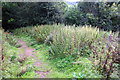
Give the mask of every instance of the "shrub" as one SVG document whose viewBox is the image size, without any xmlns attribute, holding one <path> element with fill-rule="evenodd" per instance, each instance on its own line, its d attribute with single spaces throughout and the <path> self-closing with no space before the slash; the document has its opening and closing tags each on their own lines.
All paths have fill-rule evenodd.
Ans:
<svg viewBox="0 0 120 80">
<path fill-rule="evenodd" d="M 92 48 L 93 55 L 92 55 L 94 59 L 92 60 L 94 60 L 94 64 L 98 67 L 98 69 L 106 78 L 110 78 L 111 74 L 112 74 L 116 67 L 116 64 L 120 65 L 120 54 L 118 44 L 118 39 L 120 39 L 116 36 L 117 35 L 112 33 L 107 35 L 106 33 L 101 39 L 97 40 L 95 40 L 93 44 L 92 42 L 91 50 Z"/>
<path fill-rule="evenodd" d="M 83 26 L 78 27 L 72 26 L 65 26 L 60 24 L 58 25 L 54 24 L 56 25 L 46 25 L 42 26 L 44 25 L 39 26 L 39 25 L 33 27 L 29 27 L 23 28 L 25 27 L 18 29 L 17 29 L 13 32 L 16 34 L 22 33 L 23 35 L 26 34 L 29 36 L 33 37 L 36 41 L 41 42 L 49 43 L 51 46 L 50 51 L 49 49 L 50 54 L 54 55 L 55 56 L 62 56 L 64 57 L 66 55 L 74 55 L 85 56 L 89 56 L 89 54 L 91 54 L 92 50 L 91 52 L 90 46 L 94 40 L 100 39 L 102 34 L 103 36 L 105 32 L 103 31 L 99 31 L 99 29 L 95 28 L 90 27 L 92 26 L 86 26 L 88 25 L 81 27 Z"/>
<path fill-rule="evenodd" d="M 2 46 L 2 52 L 1 57 L 2 55 L 2 61 L 1 59 L 2 63 L 2 69 L 1 67 L 2 72 L 1 70 L 2 76 L 4 78 L 12 78 L 17 77 L 17 73 L 18 75 L 20 70 L 16 70 L 20 67 L 20 65 L 17 60 L 17 57 L 18 53 L 17 48 L 16 48 L 12 46 L 7 42 L 4 42 Z"/>
<path fill-rule="evenodd" d="M 5 41 L 6 41 L 11 45 L 16 47 L 20 47 L 20 43 L 19 45 L 18 42 L 16 38 L 14 38 L 16 37 L 10 34 L 5 34 Z"/>
<path fill-rule="evenodd" d="M 16 2 L 10 3 L 3 2 L 2 5 L 2 13 L 3 11 L 2 19 L 3 23 L 2 25 L 5 30 L 12 29 L 14 29 L 18 27 L 33 25 L 40 24 L 38 25 L 45 24 L 49 24 L 58 23 L 62 22 L 63 16 L 64 13 L 67 6 L 64 2 L 46 2 L 42 3 L 44 2 L 32 3 L 23 3 L 25 2 L 19 3 Z"/>
<path fill-rule="evenodd" d="M 1 39 L 0 44 L 0 50 L 2 53 L 1 55 L 0 53 L 2 67 L 1 67 L 0 71 L 1 69 L 1 74 L 3 75 L 0 75 L 0 79 L 5 78 L 15 78 L 22 77 L 23 74 L 25 77 L 25 73 L 24 75 L 23 70 L 24 68 L 29 69 L 28 67 L 22 66 L 23 64 L 18 61 L 19 55 L 18 56 L 19 53 L 18 48 L 14 47 L 17 45 L 17 41 L 14 36 L 13 36 L 8 33 L 4 32 L 4 30 L 2 29 L 0 29 L 0 41 Z M 31 60 L 30 59 L 29 63 L 28 62 L 26 60 L 24 64 L 28 65 L 30 62 L 31 61 L 32 63 L 32 60 Z M 30 68 L 30 70 L 25 70 L 25 72 L 30 72 L 28 71 L 33 70 L 33 68 Z M 17 70 L 18 69 L 20 70 Z"/>
<path fill-rule="evenodd" d="M 91 43 L 96 39 L 99 38 L 99 29 L 95 28 L 92 28 L 88 26 L 86 26 L 79 28 L 81 27 L 75 27 L 77 28 L 70 26 L 72 27 L 65 26 L 67 27 L 64 27 L 60 29 L 59 30 L 57 34 L 55 34 L 55 36 L 53 38 L 53 43 L 51 45 L 51 53 L 52 51 L 53 55 L 58 56 L 58 55 L 62 56 L 69 55 L 80 55 L 80 56 L 88 54 L 91 52 L 89 46 L 90 48 Z"/>
<path fill-rule="evenodd" d="M 8 32 L 4 32 L 4 30 L 2 29 L 0 29 L 1 31 L 0 30 L 1 34 L 1 39 L 3 43 L 7 41 L 11 46 L 20 47 L 20 43 L 19 45 L 18 42 L 14 35 L 12 33 Z"/>
<path fill-rule="evenodd" d="M 50 47 L 49 54 L 50 52 L 50 57 L 49 59 L 53 58 L 67 58 L 68 56 L 72 56 L 73 58 L 78 59 L 82 56 L 83 57 L 87 57 L 92 56 L 93 58 L 90 57 L 90 59 L 96 64 L 100 64 L 94 66 L 97 67 L 98 71 L 100 71 L 102 75 L 102 72 L 104 76 L 108 78 L 112 74 L 113 70 L 113 66 L 115 62 L 115 65 L 119 63 L 119 54 L 117 40 L 116 35 L 117 35 L 116 33 L 101 31 L 97 28 L 93 28 L 90 26 L 81 26 L 77 27 L 73 26 L 55 25 L 42 25 L 40 26 L 29 27 L 17 29 L 13 32 L 16 34 L 22 33 L 32 37 L 37 41 L 40 42 L 45 42 L 50 41 L 50 37 L 52 34 L 52 42 L 49 42 L 51 46 Z M 64 59 L 62 60 L 61 60 L 57 66 L 58 67 L 62 67 L 60 68 L 66 67 L 68 63 L 61 64 L 64 62 Z M 79 77 L 81 77 L 81 74 L 86 74 L 83 72 L 81 72 L 80 75 L 76 75 Z M 88 75 L 86 75 L 82 77 L 86 77 Z M 86 73 L 88 71 L 87 69 Z M 66 60 L 68 59 L 65 59 Z"/>
<path fill-rule="evenodd" d="M 32 36 L 36 41 L 41 42 L 45 42 L 45 41 L 50 34 L 51 34 L 56 30 L 57 32 L 58 25 L 55 24 L 55 25 L 50 26 L 52 25 L 46 25 L 42 26 L 44 25 L 39 26 L 39 25 L 32 27 L 24 27 L 16 29 L 15 28 L 14 34 L 20 35 L 19 34 L 19 33 L 24 34 L 22 35 L 27 34 L 28 36 Z M 59 24 L 59 26 L 60 26 L 60 25 Z"/>
</svg>

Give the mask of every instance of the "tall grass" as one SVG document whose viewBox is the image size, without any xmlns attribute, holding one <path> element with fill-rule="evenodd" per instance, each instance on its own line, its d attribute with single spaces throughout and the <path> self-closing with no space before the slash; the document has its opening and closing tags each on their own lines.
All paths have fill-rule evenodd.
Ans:
<svg viewBox="0 0 120 80">
<path fill-rule="evenodd" d="M 111 50 L 114 52 L 108 52 L 110 51 L 106 52 L 108 53 L 100 51 L 101 49 L 102 51 L 101 43 L 99 46 L 99 41 L 104 44 L 106 44 L 106 42 L 109 42 L 109 39 L 106 39 L 105 41 L 104 37 L 109 37 L 109 35 L 112 35 L 116 37 L 119 35 L 116 33 L 102 31 L 97 28 L 94 28 L 90 26 L 81 26 L 77 27 L 73 26 L 65 26 L 60 24 L 58 25 L 54 24 L 56 25 L 45 25 L 30 27 L 23 28 L 17 29 L 13 32 L 16 34 L 18 34 L 23 33 L 28 35 L 31 36 L 37 40 L 35 41 L 42 42 L 49 41 L 49 38 L 52 38 L 52 41 L 50 43 L 51 46 L 49 52 L 52 58 L 53 56 L 54 58 L 61 57 L 65 57 L 70 56 L 68 55 L 75 56 L 77 58 L 83 57 L 87 57 L 92 58 L 88 56 L 92 56 L 97 56 L 97 58 L 95 58 L 91 57 L 95 60 L 93 61 L 100 60 L 98 61 L 102 60 L 99 58 L 107 56 L 108 55 L 108 56 L 113 55 L 116 50 L 114 49 Z M 101 66 L 100 66 L 96 68 L 101 69 L 102 69 L 103 72 L 105 72 L 105 75 L 109 75 L 105 77 L 110 77 L 110 75 L 109 74 L 113 73 L 109 71 L 112 69 L 107 70 L 110 72 L 106 72 L 104 68 Z M 95 48 L 91 46 L 94 44 L 95 44 Z M 103 62 L 107 60 L 104 57 Z M 112 57 L 113 59 L 111 60 L 117 59 L 113 57 Z M 109 45 L 109 47 L 112 47 L 112 45 Z M 112 65 L 106 65 L 110 67 Z M 116 44 L 118 43 L 116 40 Z M 101 64 L 99 65 L 102 65 L 102 61 Z M 53 35 L 52 36 L 52 37 L 49 36 Z M 102 45 L 102 46 L 106 46 L 104 45 Z M 99 55 L 103 54 L 102 55 L 102 56 Z M 119 56 L 118 54 L 117 58 Z M 107 50 L 106 47 L 105 49 Z M 94 51 L 97 50 L 96 52 Z M 97 45 L 97 49 L 96 47 Z M 109 55 L 107 54 L 109 53 Z M 118 48 L 117 49 L 118 51 Z"/>
<path fill-rule="evenodd" d="M 45 26 L 41 25 L 42 26 L 36 25 L 38 26 L 30 27 L 24 27 L 26 28 L 23 27 L 15 30 L 14 33 L 15 34 L 19 35 L 20 34 L 24 34 L 22 35 L 26 34 L 31 36 L 36 39 L 36 41 L 40 42 L 44 42 L 48 35 L 54 31 L 55 30 L 57 30 L 58 26 L 56 25 L 50 26 L 52 25 L 43 25 Z"/>
<path fill-rule="evenodd" d="M 90 46 L 94 40 L 96 40 L 100 38 L 100 36 L 101 38 L 103 34 L 100 34 L 104 32 L 100 32 L 99 29 L 95 28 L 93 28 L 90 26 L 86 26 L 88 25 L 81 27 L 67 26 L 60 28 L 57 34 L 54 35 L 53 39 L 53 43 L 51 45 L 51 53 L 56 56 L 60 56 L 71 55 L 86 56 L 90 54 L 91 53 Z"/>
<path fill-rule="evenodd" d="M 73 26 L 65 26 L 60 24 L 58 25 L 54 24 L 56 25 L 43 25 L 39 26 L 39 25 L 32 27 L 25 27 L 18 29 L 17 29 L 13 32 L 16 34 L 26 34 L 33 37 L 36 41 L 41 42 L 45 42 L 47 38 L 49 41 L 49 37 L 50 35 L 52 39 L 50 53 L 55 56 L 59 56 L 72 55 L 72 54 L 76 55 L 76 54 L 81 56 L 85 56 L 90 54 L 91 52 L 90 46 L 95 40 L 102 39 L 100 38 L 104 36 L 104 34 L 111 34 L 108 32 L 101 31 L 97 28 L 94 28 L 90 26 L 81 26 L 77 27 Z"/>
<path fill-rule="evenodd" d="M 19 72 L 20 71 L 16 71 L 16 69 L 18 69 L 20 65 L 21 64 L 19 64 L 15 61 L 17 61 L 17 56 L 18 54 L 17 49 L 18 48 L 14 47 L 16 43 L 16 41 L 12 39 L 14 38 L 12 37 L 7 33 L 6 34 L 2 28 L 0 30 L 0 40 L 1 44 L 0 42 L 0 47 L 1 51 L 0 49 L 1 55 L 0 53 L 1 61 L 1 66 L 2 64 L 1 69 L 1 73 L 2 75 L 0 77 L 1 78 L 5 77 L 4 78 L 16 77 Z"/>
</svg>

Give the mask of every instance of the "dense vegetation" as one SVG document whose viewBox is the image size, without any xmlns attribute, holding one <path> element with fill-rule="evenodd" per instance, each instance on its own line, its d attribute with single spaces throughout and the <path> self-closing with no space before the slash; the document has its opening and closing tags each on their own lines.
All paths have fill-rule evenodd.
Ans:
<svg viewBox="0 0 120 80">
<path fill-rule="evenodd" d="M 2 66 L 1 71 L 2 73 L 1 78 L 37 78 L 40 76 L 35 71 L 48 71 L 46 78 L 120 78 L 120 58 L 119 43 L 120 39 L 119 37 L 120 21 L 119 23 L 120 17 L 120 6 L 119 2 L 114 3 L 114 2 L 107 3 L 99 2 L 94 3 L 90 2 L 90 3 L 87 2 L 83 3 L 79 2 L 78 4 L 73 6 L 69 6 L 64 2 L 51 2 L 17 3 L 18 2 L 10 3 L 5 3 L 2 3 L 3 7 L 2 8 L 3 12 L 2 17 L 2 28 L 0 28 L 0 51 L 2 52 L 1 56 L 2 60 Z M 25 57 L 23 60 L 19 55 L 25 51 L 19 47 L 23 46 L 19 44 L 19 40 L 25 41 L 29 47 L 35 49 L 34 54 L 37 58 L 39 62 L 47 63 L 47 65 L 42 64 L 39 68 L 34 65 L 35 61 L 34 57 Z M 41 73 L 40 77 L 43 75 Z"/>
<path fill-rule="evenodd" d="M 118 70 L 119 58 L 118 41 L 118 33 L 113 33 L 109 32 L 101 31 L 100 32 L 98 28 L 93 28 L 89 26 L 77 27 L 73 26 L 55 25 L 46 25 L 42 26 L 39 26 L 22 28 L 14 30 L 16 35 L 19 35 L 19 33 L 22 33 L 30 36 L 34 38 L 37 42 L 41 43 L 45 42 L 43 43 L 50 45 L 49 53 L 49 57 L 50 61 L 52 59 L 58 60 L 56 59 L 62 59 L 58 62 L 54 61 L 55 66 L 63 72 L 70 71 L 66 69 L 70 69 L 72 71 L 76 71 L 82 72 L 80 71 L 76 67 L 74 68 L 76 69 L 72 70 L 73 66 L 76 66 L 80 68 L 81 69 L 80 65 L 81 66 L 83 66 L 86 70 L 86 68 L 91 70 L 90 73 L 86 72 L 87 73 L 80 73 L 77 72 L 76 76 L 78 77 L 82 76 L 80 75 L 84 75 L 84 77 L 99 77 L 98 73 L 94 73 L 98 71 L 94 71 L 94 70 L 98 70 L 99 73 L 105 77 L 110 77 L 113 72 L 114 72 L 114 68 Z M 89 68 L 84 66 L 86 65 L 91 65 L 91 67 L 89 66 Z M 94 69 L 92 66 L 95 66 Z M 99 65 L 97 66 L 94 65 Z M 91 75 L 89 74 L 92 73 Z M 78 75 L 79 73 L 79 76 Z M 93 75 L 95 76 L 92 76 Z"/>
<path fill-rule="evenodd" d="M 109 2 L 105 3 L 99 2 L 100 3 L 88 2 L 84 2 L 82 3 L 78 3 L 78 5 L 74 7 L 73 7 L 65 14 L 68 16 L 64 17 L 67 19 L 65 19 L 67 24 L 83 25 L 87 24 L 88 25 L 97 26 L 99 28 L 106 30 L 111 30 L 115 31 L 118 30 L 116 31 L 120 30 L 119 25 L 120 27 L 120 21 L 119 23 L 120 17 L 120 7 L 119 3 L 110 2 L 109 4 Z"/>
<path fill-rule="evenodd" d="M 22 62 L 22 63 L 20 62 L 21 58 L 19 55 L 21 50 L 22 53 L 22 49 L 17 48 L 21 45 L 17 43 L 17 38 L 16 40 L 15 36 L 9 34 L 9 33 L 3 31 L 5 30 L 1 29 L 0 30 L 0 39 L 2 44 L 0 44 L 0 50 L 2 53 L 1 55 L 0 53 L 1 57 L 1 66 L 2 64 L 1 69 L 1 74 L 0 79 L 3 78 L 17 78 L 15 77 L 21 78 L 25 78 L 26 76 L 26 79 L 29 75 L 29 78 L 33 78 L 36 74 L 34 71 L 35 69 L 33 65 L 32 66 L 33 60 L 30 59 L 32 58 L 26 58 L 28 59 Z"/>
<path fill-rule="evenodd" d="M 48 24 L 59 23 L 63 23 L 67 25 L 77 25 L 75 26 L 82 25 L 88 25 L 97 26 L 97 27 L 105 30 L 109 30 L 116 31 L 120 30 L 120 20 L 120 6 L 119 2 L 113 3 L 115 2 L 105 2 L 107 3 L 100 2 L 96 3 L 92 2 L 79 2 L 78 4 L 71 7 L 67 7 L 69 6 L 64 2 L 57 2 L 59 3 L 53 2 L 41 2 L 37 3 L 35 2 L 33 3 L 3 3 L 2 13 L 3 13 L 2 17 L 3 19 L 3 27 L 6 29 L 10 29 L 18 27 L 26 26 L 39 24 Z"/>
<path fill-rule="evenodd" d="M 63 14 L 64 14 L 65 9 L 64 8 L 65 5 L 66 7 L 65 3 L 61 5 L 61 4 L 62 3 L 54 3 L 48 2 L 44 2 L 36 3 L 38 2 L 34 2 L 32 3 L 3 3 L 3 7 L 2 10 L 3 14 L 2 16 L 3 20 L 2 18 L 3 22 L 3 26 L 5 29 L 9 29 L 16 28 L 17 25 L 17 27 L 26 26 L 40 24 L 51 24 L 55 23 L 62 22 L 62 18 L 61 20 Z M 59 5 L 60 5 L 62 6 L 60 8 Z M 63 9 L 60 9 L 61 8 Z"/>
</svg>

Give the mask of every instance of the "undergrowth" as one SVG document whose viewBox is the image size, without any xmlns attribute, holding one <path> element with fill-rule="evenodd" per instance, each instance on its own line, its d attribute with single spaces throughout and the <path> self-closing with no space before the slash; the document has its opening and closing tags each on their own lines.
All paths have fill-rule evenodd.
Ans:
<svg viewBox="0 0 120 80">
<path fill-rule="evenodd" d="M 40 70 L 42 69 L 44 71 L 50 70 L 50 74 L 47 75 L 48 78 L 74 78 L 72 77 L 77 78 L 99 78 L 103 76 L 101 75 L 100 75 L 98 71 L 97 72 L 95 68 L 93 68 L 91 61 L 87 58 L 82 57 L 76 60 L 76 58 L 70 55 L 70 56 L 59 58 L 60 57 L 52 59 L 51 60 L 49 53 L 49 48 L 52 47 L 45 44 L 40 44 L 37 42 L 33 40 L 35 39 L 34 38 L 30 38 L 32 37 L 26 35 L 22 36 L 19 35 L 20 38 L 21 36 L 21 39 L 25 40 L 29 43 L 32 41 L 34 41 L 34 42 L 33 44 L 27 44 L 31 47 L 36 49 L 37 53 L 34 55 L 38 56 L 39 59 L 48 64 L 48 66 L 41 65 L 43 66 L 40 68 L 36 68 L 36 70 Z M 81 63 L 76 63 L 74 62 L 78 61 Z"/>
<path fill-rule="evenodd" d="M 58 69 L 61 73 L 65 73 L 67 77 L 68 76 L 71 75 L 75 70 L 76 69 L 72 69 L 73 65 L 79 64 L 78 65 L 77 67 L 75 66 L 74 68 L 78 69 L 76 71 L 78 73 L 74 73 L 74 76 L 81 78 L 81 74 L 83 78 L 84 77 L 97 77 L 92 75 L 98 75 L 98 77 L 102 75 L 103 78 L 110 78 L 112 73 L 114 72 L 114 64 L 116 64 L 120 65 L 119 61 L 120 59 L 119 51 L 118 46 L 117 47 L 119 38 L 118 37 L 118 33 L 109 32 L 100 30 L 98 28 L 94 28 L 90 26 L 81 26 L 77 27 L 73 26 L 69 26 L 61 25 L 62 24 L 56 25 L 56 24 L 54 25 L 39 25 L 32 27 L 20 28 L 13 31 L 15 33 L 13 34 L 19 35 L 20 32 L 23 35 L 28 35 L 25 37 L 29 36 L 29 38 L 31 38 L 35 39 L 30 41 L 31 42 L 33 43 L 29 44 L 38 50 L 40 49 L 39 45 L 35 46 L 33 45 L 36 44 L 43 44 L 43 46 L 49 46 L 46 54 L 47 54 L 49 60 L 54 66 L 54 68 Z M 92 62 L 87 67 L 84 62 L 83 64 L 85 58 Z M 111 45 L 112 42 L 115 42 L 117 45 L 113 46 L 115 45 Z M 81 68 L 82 68 L 83 65 L 83 72 L 77 68 Z M 88 70 L 89 68 L 91 70 L 89 74 Z M 71 69 L 71 71 L 68 70 L 68 68 L 72 68 Z M 112 51 L 109 49 L 114 48 L 116 49 L 112 49 Z M 83 58 L 83 60 L 80 60 L 80 58 Z M 104 50 L 104 49 L 107 51 L 106 53 Z M 100 66 L 95 66 L 97 64 Z M 82 73 L 83 74 L 85 75 L 83 77 Z M 115 40 L 113 39 L 111 38 L 115 38 Z M 40 53 L 44 53 L 44 50 L 43 52 Z M 101 64 L 104 63 L 105 65 Z M 67 73 L 64 72 L 68 71 Z M 110 36 L 113 35 L 113 37 Z M 114 55 L 116 54 L 117 56 Z M 29 40 L 27 41 L 29 42 Z M 81 64 L 82 66 L 80 66 Z M 118 69 L 117 71 L 119 71 Z M 112 40 L 114 41 L 111 41 Z M 104 44 L 101 44 L 102 43 Z M 92 46 L 93 45 L 95 46 Z M 72 61 L 74 62 L 71 62 Z M 96 72 L 98 73 L 95 73 Z"/>
<path fill-rule="evenodd" d="M 1 40 L 0 43 L 1 41 L 0 48 L 2 50 L 0 50 L 2 53 L 0 54 L 1 58 L 1 66 L 2 64 L 1 69 L 1 75 L 0 79 L 5 78 L 24 78 L 22 77 L 27 78 L 32 78 L 36 76 L 35 72 L 32 71 L 34 71 L 34 67 L 32 66 L 33 62 L 34 61 L 30 58 L 26 58 L 28 59 L 26 60 L 25 61 L 21 63 L 22 62 L 19 62 L 20 57 L 19 56 L 20 52 L 22 52 L 22 49 L 17 48 L 20 47 L 20 44 L 18 44 L 16 37 L 7 32 L 6 31 L 5 33 L 3 29 L 0 29 L 0 34 L 1 32 L 0 39 Z"/>
</svg>

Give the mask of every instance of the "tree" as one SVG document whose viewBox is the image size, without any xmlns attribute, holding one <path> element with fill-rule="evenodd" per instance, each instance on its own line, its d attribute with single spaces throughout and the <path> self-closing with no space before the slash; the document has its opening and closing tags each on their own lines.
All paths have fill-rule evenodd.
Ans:
<svg viewBox="0 0 120 80">
<path fill-rule="evenodd" d="M 109 3 L 105 2 L 106 3 L 100 2 L 79 2 L 77 6 L 78 7 L 73 7 L 70 11 L 66 12 L 65 20 L 67 24 L 71 25 L 75 24 L 76 25 L 88 25 L 97 26 L 99 28 L 106 30 L 119 31 L 120 29 L 120 20 L 119 22 L 120 18 L 120 4 L 117 2 L 113 2 Z"/>
<path fill-rule="evenodd" d="M 37 25 L 46 24 L 50 24 L 62 22 L 62 17 L 63 19 L 62 15 L 64 14 L 64 10 L 66 9 L 64 9 L 66 5 L 64 3 L 58 2 L 60 3 L 50 2 L 32 2 L 28 3 L 3 3 L 3 27 L 6 29 L 10 29 L 18 27 L 29 26 L 39 24 Z"/>
</svg>

